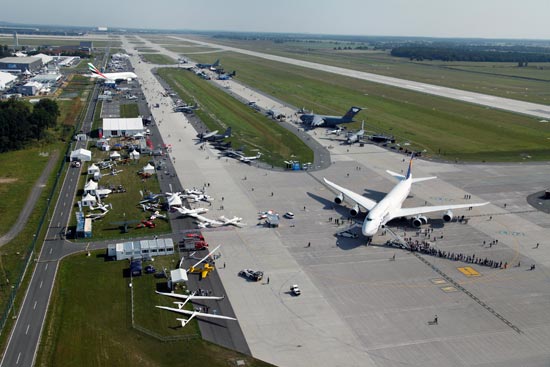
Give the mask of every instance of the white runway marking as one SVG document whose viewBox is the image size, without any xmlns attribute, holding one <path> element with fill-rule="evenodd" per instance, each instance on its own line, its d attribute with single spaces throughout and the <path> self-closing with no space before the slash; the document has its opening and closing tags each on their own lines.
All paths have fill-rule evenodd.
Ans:
<svg viewBox="0 0 550 367">
<path fill-rule="evenodd" d="M 39 287 L 40 288 L 42 288 L 43 282 L 44 281 L 41 281 Z"/>
<path fill-rule="evenodd" d="M 48 268 L 48 265 L 50 264 L 46 263 L 44 271 L 45 269 L 45 272 Z"/>
<path fill-rule="evenodd" d="M 22 352 L 19 352 L 16 362 L 16 364 L 18 364 L 20 359 L 21 353 Z"/>
<path fill-rule="evenodd" d="M 35 301 L 33 306 L 33 310 L 36 309 L 37 303 L 37 301 Z"/>
<path fill-rule="evenodd" d="M 30 327 L 30 324 L 28 324 L 26 330 L 25 335 L 27 335 Z"/>
</svg>

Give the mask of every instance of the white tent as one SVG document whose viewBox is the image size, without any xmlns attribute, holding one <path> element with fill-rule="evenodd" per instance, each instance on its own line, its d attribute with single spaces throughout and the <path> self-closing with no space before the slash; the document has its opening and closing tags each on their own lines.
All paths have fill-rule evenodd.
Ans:
<svg viewBox="0 0 550 367">
<path fill-rule="evenodd" d="M 81 149 L 83 148 L 72 151 L 70 155 L 70 159 L 71 161 L 75 160 L 86 161 L 91 161 L 92 157 L 92 155 L 91 151 L 84 149 Z"/>
<path fill-rule="evenodd" d="M 110 158 L 113 160 L 117 160 L 121 158 L 121 156 L 117 151 L 113 151 L 110 155 Z"/>
<path fill-rule="evenodd" d="M 155 169 L 149 162 L 143 169 L 143 173 L 148 174 L 155 174 Z"/>
<path fill-rule="evenodd" d="M 96 204 L 97 202 L 97 198 L 89 193 L 82 198 L 82 206 L 91 206 Z"/>
<path fill-rule="evenodd" d="M 87 171 L 89 175 L 94 175 L 95 173 L 99 173 L 100 171 L 99 167 L 93 163 L 88 167 L 88 171 Z"/>
<path fill-rule="evenodd" d="M 135 149 L 129 154 L 131 159 L 136 160 L 138 160 L 140 157 L 140 153 L 138 152 Z"/>
<path fill-rule="evenodd" d="M 186 282 L 188 279 L 187 272 L 183 269 L 179 268 L 179 269 L 172 270 L 170 273 L 170 278 L 172 283 Z"/>
<path fill-rule="evenodd" d="M 95 195 L 96 191 L 98 187 L 98 183 L 90 179 L 86 184 L 84 188 L 84 192 L 90 194 Z"/>
</svg>

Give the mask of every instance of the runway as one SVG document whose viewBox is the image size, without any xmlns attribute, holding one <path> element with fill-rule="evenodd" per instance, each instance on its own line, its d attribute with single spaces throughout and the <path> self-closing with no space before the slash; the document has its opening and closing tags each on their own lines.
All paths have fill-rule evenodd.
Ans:
<svg viewBox="0 0 550 367">
<path fill-rule="evenodd" d="M 184 41 L 217 48 L 226 51 L 230 51 L 279 62 L 340 75 L 373 82 L 397 87 L 417 92 L 429 94 L 484 106 L 546 119 L 550 117 L 550 106 L 472 92 L 396 78 L 332 66 L 253 51 L 180 37 L 176 36 L 172 36 L 172 38 Z"/>
</svg>

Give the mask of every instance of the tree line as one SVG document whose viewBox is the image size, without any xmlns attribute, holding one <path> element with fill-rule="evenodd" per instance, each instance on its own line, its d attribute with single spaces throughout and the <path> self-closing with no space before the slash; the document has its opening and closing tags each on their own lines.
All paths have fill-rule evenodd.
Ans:
<svg viewBox="0 0 550 367">
<path fill-rule="evenodd" d="M 550 50 L 537 47 L 516 46 L 488 47 L 463 47 L 441 46 L 413 45 L 408 46 L 400 46 L 392 49 L 391 55 L 397 57 L 405 57 L 410 59 L 419 61 L 428 60 L 455 61 L 495 62 L 519 62 L 523 63 L 530 62 L 550 62 Z"/>
<path fill-rule="evenodd" d="M 60 113 L 59 108 L 56 102 L 50 99 L 42 99 L 32 106 L 28 102 L 11 99 L 5 101 L 0 101 L 0 153 L 24 148 L 28 143 L 35 140 L 39 141 L 44 138 L 46 129 L 54 127 L 57 123 L 57 119 Z"/>
</svg>

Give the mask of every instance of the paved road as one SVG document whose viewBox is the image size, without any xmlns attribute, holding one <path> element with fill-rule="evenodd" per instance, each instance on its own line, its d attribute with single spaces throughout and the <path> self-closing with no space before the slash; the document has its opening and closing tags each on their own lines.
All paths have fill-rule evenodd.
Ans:
<svg viewBox="0 0 550 367">
<path fill-rule="evenodd" d="M 253 51 L 180 37 L 172 36 L 173 38 L 198 44 L 208 46 L 270 60 L 313 69 L 354 78 L 393 86 L 418 92 L 449 98 L 456 100 L 527 115 L 544 118 L 550 118 L 550 106 L 505 98 L 440 86 L 380 75 L 333 66 L 300 60 Z"/>
<path fill-rule="evenodd" d="M 57 151 L 50 155 L 48 162 L 41 175 L 35 184 L 28 198 L 15 223 L 6 234 L 0 237 L 0 246 L 2 246 L 9 242 L 18 235 L 20 231 L 24 228 L 46 184 L 46 182 L 50 176 L 58 160 L 59 154 Z"/>
<path fill-rule="evenodd" d="M 53 287 L 58 266 L 61 259 L 69 254 L 84 250 L 84 245 L 69 243 L 63 239 L 67 223 L 69 222 L 81 168 L 69 168 L 61 187 L 60 195 L 51 216 L 41 252 L 38 257 L 38 263 L 33 273 L 31 280 L 20 309 L 13 312 L 18 315 L 17 320 L 11 334 L 3 357 L 0 366 L 29 366 L 33 365 L 51 294 Z M 93 119 L 93 106 L 98 94 L 98 85 L 96 84 L 93 91 L 83 125 L 82 129 L 85 134 L 90 132 Z M 74 149 L 86 148 L 87 141 L 77 141 Z"/>
</svg>

